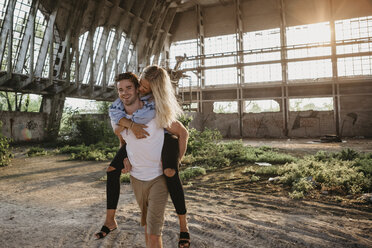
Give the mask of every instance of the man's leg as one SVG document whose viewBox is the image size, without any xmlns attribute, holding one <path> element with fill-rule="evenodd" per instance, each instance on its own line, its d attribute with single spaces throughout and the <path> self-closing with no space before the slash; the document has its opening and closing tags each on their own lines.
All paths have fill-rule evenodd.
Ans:
<svg viewBox="0 0 372 248">
<path fill-rule="evenodd" d="M 148 197 L 148 205 L 146 223 L 147 235 L 149 247 L 154 248 L 162 247 L 162 230 L 164 222 L 164 215 L 166 206 L 168 199 L 168 192 L 164 176 L 160 176 L 151 182 Z"/>
<path fill-rule="evenodd" d="M 149 248 L 159 248 L 163 247 L 162 242 L 162 236 L 160 235 L 148 234 L 147 231 L 147 225 L 145 225 L 145 231 L 146 247 Z"/>
</svg>

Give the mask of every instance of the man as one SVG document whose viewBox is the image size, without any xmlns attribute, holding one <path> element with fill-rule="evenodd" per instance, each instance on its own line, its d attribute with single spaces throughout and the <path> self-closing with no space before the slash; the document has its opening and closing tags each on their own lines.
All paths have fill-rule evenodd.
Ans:
<svg viewBox="0 0 372 248">
<path fill-rule="evenodd" d="M 126 142 L 127 154 L 131 165 L 126 165 L 125 170 L 130 172 L 131 176 L 131 182 L 136 199 L 141 211 L 141 225 L 145 227 L 146 247 L 162 247 L 162 241 L 161 236 L 164 219 L 165 208 L 168 198 L 168 192 L 161 164 L 161 155 L 164 139 L 164 129 L 158 127 L 154 118 L 147 124 L 147 131 L 150 135 L 143 139 L 137 139 L 130 129 L 121 130 L 119 138 L 122 145 Z M 120 98 L 123 103 L 126 114 L 130 118 L 139 110 L 146 103 L 140 100 L 138 90 L 139 84 L 135 77 L 128 77 L 128 72 L 117 76 L 117 90 Z M 113 123 L 113 128 L 117 133 L 117 126 Z"/>
</svg>

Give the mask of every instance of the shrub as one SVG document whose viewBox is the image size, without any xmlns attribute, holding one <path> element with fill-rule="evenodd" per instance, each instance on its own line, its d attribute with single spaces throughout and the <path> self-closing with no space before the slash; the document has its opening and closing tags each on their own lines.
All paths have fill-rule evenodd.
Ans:
<svg viewBox="0 0 372 248">
<path fill-rule="evenodd" d="M 48 154 L 48 152 L 44 149 L 40 147 L 33 147 L 29 149 L 28 148 L 27 155 L 28 157 L 43 156 Z"/>
<path fill-rule="evenodd" d="M 346 161 L 352 161 L 359 157 L 359 153 L 354 150 L 347 148 L 345 151 L 345 149 L 338 153 L 335 157 L 341 160 Z"/>
<path fill-rule="evenodd" d="M 193 118 L 191 116 L 183 115 L 179 117 L 178 119 L 187 129 L 189 126 L 189 125 Z"/>
<path fill-rule="evenodd" d="M 0 167 L 8 165 L 12 157 L 9 146 L 9 139 L 3 136 L 1 132 L 0 133 Z M 0 131 L 2 127 L 2 122 L 0 120 Z"/>
<path fill-rule="evenodd" d="M 230 160 L 227 158 L 223 156 L 224 155 L 220 153 L 214 154 L 216 153 L 211 153 L 214 155 L 207 155 L 194 157 L 193 160 L 192 165 L 195 166 L 206 167 L 204 168 L 210 169 L 226 167 L 230 165 Z"/>
<path fill-rule="evenodd" d="M 254 167 L 250 166 L 245 168 L 244 168 L 242 172 L 244 174 L 248 174 L 257 172 L 256 171 L 256 169 Z"/>
<path fill-rule="evenodd" d="M 113 144 L 97 143 L 98 144 L 94 144 L 87 146 L 83 144 L 75 146 L 70 146 L 68 145 L 61 148 L 60 148 L 58 152 L 64 154 L 71 154 L 71 159 L 74 160 L 86 160 L 101 161 L 112 160 L 117 152 L 118 151 L 118 147 L 114 146 Z"/>
<path fill-rule="evenodd" d="M 203 131 L 202 132 L 192 128 L 193 129 L 189 129 L 189 137 L 187 151 L 186 153 L 195 156 L 202 156 L 214 154 L 218 149 L 217 143 L 222 139 L 222 136 L 219 131 L 215 130 L 211 130 L 207 128 Z"/>
<path fill-rule="evenodd" d="M 76 144 L 83 143 L 87 145 L 94 144 L 100 142 L 102 142 L 118 144 L 118 140 L 112 130 L 112 128 L 109 122 L 106 118 L 99 118 L 105 115 L 96 116 L 87 114 L 83 115 L 79 115 L 78 111 L 76 111 L 69 109 L 71 110 L 67 110 L 62 119 L 61 129 L 59 134 L 63 141 L 66 141 L 72 144 Z"/>
<path fill-rule="evenodd" d="M 304 194 L 301 190 L 301 192 L 295 191 L 291 192 L 290 191 L 289 196 L 293 199 L 300 199 L 304 198 Z"/>
<path fill-rule="evenodd" d="M 83 144 L 74 146 L 67 145 L 61 148 L 59 148 L 59 153 L 64 154 L 68 154 L 85 152 L 90 148 L 88 147 Z"/>
<path fill-rule="evenodd" d="M 355 162 L 349 161 L 345 161 L 337 159 L 333 159 L 325 162 L 319 161 L 310 156 L 293 163 L 287 164 L 279 169 L 279 174 L 281 175 L 280 182 L 292 186 L 292 190 L 306 194 L 315 187 L 336 191 L 340 191 L 346 194 L 354 194 L 369 191 L 371 186 L 371 178 L 367 177 L 354 166 Z"/>
<path fill-rule="evenodd" d="M 121 174 L 120 178 L 120 182 L 123 183 L 130 183 L 130 174 L 128 173 L 124 173 L 126 174 Z"/>
<path fill-rule="evenodd" d="M 195 166 L 193 167 L 189 167 L 184 170 L 180 172 L 180 177 L 182 181 L 188 180 L 188 179 L 196 177 L 200 175 L 204 175 L 206 174 L 206 170 L 204 168 Z"/>
<path fill-rule="evenodd" d="M 78 154 L 72 153 L 71 155 L 71 159 L 74 160 L 84 160 L 103 161 L 108 160 L 106 156 L 102 151 L 96 150 L 91 150 L 93 151 L 88 151 L 77 153 Z"/>
<path fill-rule="evenodd" d="M 246 156 L 248 148 L 244 146 L 243 142 L 241 140 L 239 141 L 235 141 L 221 144 L 221 146 L 224 157 L 228 158 L 232 162 L 246 162 Z"/>
<path fill-rule="evenodd" d="M 256 171 L 257 174 L 270 175 L 278 175 L 279 167 L 277 166 L 266 166 L 262 167 L 259 167 Z"/>
<path fill-rule="evenodd" d="M 252 175 L 249 180 L 251 182 L 255 182 L 260 180 L 260 177 L 255 175 Z"/>
</svg>

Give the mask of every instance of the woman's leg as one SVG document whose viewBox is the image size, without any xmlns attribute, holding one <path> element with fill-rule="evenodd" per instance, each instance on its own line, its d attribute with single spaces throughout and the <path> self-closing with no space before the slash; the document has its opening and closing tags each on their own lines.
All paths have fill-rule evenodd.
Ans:
<svg viewBox="0 0 372 248">
<path fill-rule="evenodd" d="M 126 145 L 123 145 L 119 150 L 110 164 L 106 171 L 107 175 L 106 190 L 106 196 L 107 204 L 106 217 L 104 225 L 108 227 L 109 229 L 113 229 L 117 227 L 117 224 L 115 218 L 116 210 L 120 193 L 120 180 L 121 170 L 124 166 L 123 165 L 123 161 L 125 157 L 127 157 L 126 149 Z M 98 238 L 97 234 L 96 235 Z"/>
<path fill-rule="evenodd" d="M 126 145 L 123 145 L 119 150 L 112 161 L 107 169 L 107 182 L 106 187 L 107 205 L 107 209 L 116 209 L 117 207 L 119 197 L 120 193 L 120 179 L 121 171 L 124 167 L 123 165 L 123 161 L 127 156 L 126 149 Z"/>
<path fill-rule="evenodd" d="M 179 175 L 178 160 L 179 156 L 178 139 L 174 136 L 169 134 L 165 134 L 163 147 L 162 152 L 162 157 L 163 169 L 166 181 L 171 198 L 174 205 L 179 218 L 180 224 L 180 232 L 188 232 L 188 228 L 187 224 L 186 215 L 187 210 L 186 209 L 185 199 L 183 187 Z"/>
</svg>

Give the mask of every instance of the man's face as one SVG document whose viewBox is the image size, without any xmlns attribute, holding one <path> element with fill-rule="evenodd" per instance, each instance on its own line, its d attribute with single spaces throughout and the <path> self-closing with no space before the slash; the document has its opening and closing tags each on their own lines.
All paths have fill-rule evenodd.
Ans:
<svg viewBox="0 0 372 248">
<path fill-rule="evenodd" d="M 141 78 L 139 82 L 140 85 L 139 90 L 140 94 L 143 96 L 148 94 L 151 93 L 151 86 L 147 79 Z"/>
<path fill-rule="evenodd" d="M 128 106 L 133 104 L 138 98 L 138 89 L 136 89 L 134 85 L 131 81 L 127 79 L 124 79 L 118 82 L 117 83 L 117 89 L 119 97 L 123 103 L 123 104 Z"/>
</svg>

